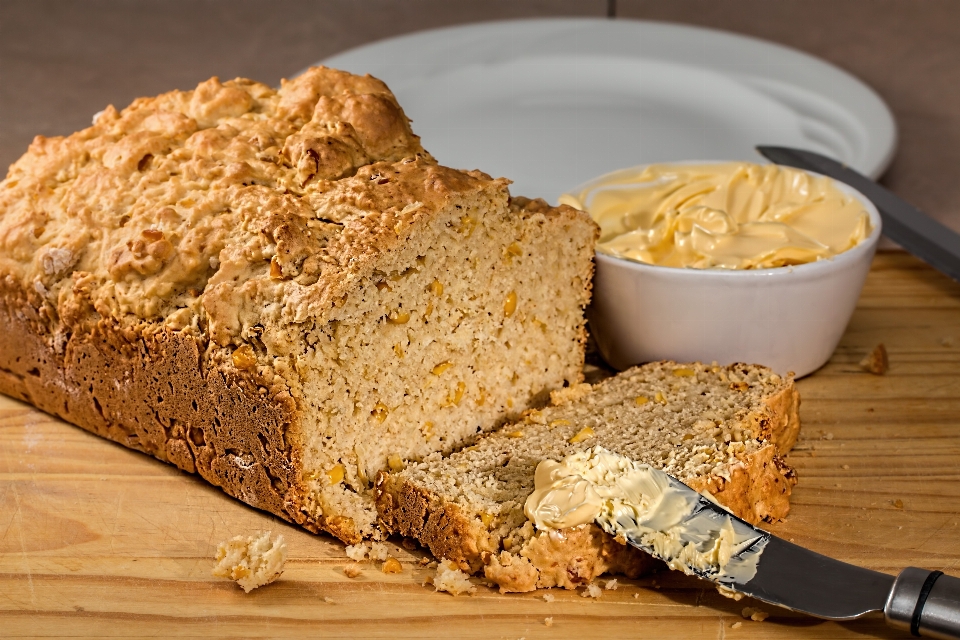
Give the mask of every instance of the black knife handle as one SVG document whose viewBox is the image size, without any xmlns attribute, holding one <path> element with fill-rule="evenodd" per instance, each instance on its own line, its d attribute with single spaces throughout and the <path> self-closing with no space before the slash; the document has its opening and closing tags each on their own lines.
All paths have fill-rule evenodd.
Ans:
<svg viewBox="0 0 960 640">
<path fill-rule="evenodd" d="M 884 610 L 885 619 L 891 626 L 910 631 L 913 635 L 951 640 L 960 639 L 960 579 L 942 573 L 908 566 L 898 575 L 888 597 Z"/>
</svg>

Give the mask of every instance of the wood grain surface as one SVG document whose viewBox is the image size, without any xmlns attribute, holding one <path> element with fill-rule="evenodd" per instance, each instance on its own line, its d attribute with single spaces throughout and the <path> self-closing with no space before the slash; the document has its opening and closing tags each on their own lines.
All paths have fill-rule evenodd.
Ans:
<svg viewBox="0 0 960 640">
<path fill-rule="evenodd" d="M 543 593 L 504 595 L 482 586 L 471 596 L 452 597 L 422 584 L 432 572 L 418 565 L 422 552 L 391 543 L 404 572 L 390 576 L 368 563 L 357 578 L 346 577 L 343 546 L 329 537 L 311 535 L 239 503 L 199 480 L 146 456 L 107 442 L 11 399 L 0 397 L 0 637 L 157 637 L 528 638 L 805 638 L 910 637 L 886 628 L 880 615 L 844 624 L 816 620 L 755 602 L 726 600 L 707 584 L 669 571 L 636 581 L 624 580 L 597 600 L 555 589 L 553 602 L 544 601 Z M 830 364 L 802 381 L 802 437 L 789 460 L 800 472 L 790 519 L 771 528 L 775 533 L 835 558 L 891 573 L 911 564 L 960 574 L 960 287 L 904 253 L 879 254 L 854 317 Z M 245 595 L 233 582 L 210 577 L 217 542 L 263 529 L 284 533 L 291 557 L 280 581 Z M 880 341 L 889 350 L 890 370 L 883 377 L 863 372 L 856 363 Z M 758 607 L 771 615 L 758 623 L 741 617 L 744 606 Z"/>
</svg>

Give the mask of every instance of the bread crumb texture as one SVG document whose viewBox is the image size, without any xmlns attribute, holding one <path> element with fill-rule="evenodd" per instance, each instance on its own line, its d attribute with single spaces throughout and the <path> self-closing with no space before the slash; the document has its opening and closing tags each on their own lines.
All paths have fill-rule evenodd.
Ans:
<svg viewBox="0 0 960 640">
<path fill-rule="evenodd" d="M 889 370 L 889 364 L 888 353 L 883 343 L 878 343 L 871 352 L 860 361 L 859 365 L 863 370 L 876 375 L 883 375 Z"/>
<path fill-rule="evenodd" d="M 741 613 L 742 617 L 754 621 L 761 622 L 765 620 L 769 617 L 769 613 L 753 607 L 745 607 Z"/>
<path fill-rule="evenodd" d="M 362 542 L 355 545 L 349 545 L 345 547 L 346 556 L 356 562 L 361 562 L 368 559 L 371 561 L 385 561 L 390 555 L 389 547 L 385 543 L 379 542 Z"/>
<path fill-rule="evenodd" d="M 438 563 L 436 574 L 433 578 L 433 585 L 436 591 L 442 591 L 450 593 L 456 596 L 466 593 L 471 594 L 476 592 L 476 587 L 470 580 L 469 575 L 459 569 L 455 564 L 448 561 Z"/>
<path fill-rule="evenodd" d="M 275 581 L 282 573 L 287 557 L 287 547 L 283 536 L 279 534 L 275 537 L 271 537 L 271 532 L 267 531 L 252 537 L 237 536 L 228 541 L 219 543 L 216 555 L 217 564 L 212 571 L 212 576 L 233 579 L 247 594 L 254 589 Z"/>
<path fill-rule="evenodd" d="M 356 562 L 361 562 L 366 558 L 370 548 L 368 543 L 359 543 L 355 545 L 349 545 L 345 547 L 346 556 Z"/>
<path fill-rule="evenodd" d="M 740 600 L 745 596 L 739 592 L 724 586 L 724 585 L 717 584 L 716 587 L 719 594 L 724 597 L 732 599 L 736 602 Z M 792 538 L 789 542 L 793 542 Z"/>
<path fill-rule="evenodd" d="M 780 457 L 797 439 L 799 398 L 792 379 L 755 365 L 722 366 L 661 362 L 630 369 L 591 388 L 580 384 L 573 392 L 553 395 L 557 405 L 525 412 L 522 419 L 447 457 L 435 454 L 396 473 L 383 474 L 378 485 L 378 505 L 384 530 L 416 538 L 437 556 L 456 562 L 463 571 L 481 572 L 504 592 L 561 586 L 570 589 L 582 587 L 604 572 L 638 577 L 656 566 L 651 557 L 617 540 L 592 524 L 560 531 L 537 531 L 523 512 L 524 503 L 533 490 L 536 465 L 544 459 L 558 459 L 596 445 L 663 470 L 697 490 L 706 492 L 741 518 L 753 523 L 778 520 L 786 516 L 795 475 Z M 580 440 L 573 435 L 590 433 Z"/>
<path fill-rule="evenodd" d="M 450 452 L 547 398 L 550 390 L 580 382 L 585 331 L 582 311 L 589 300 L 596 227 L 584 212 L 509 195 L 506 179 L 442 167 L 423 149 L 403 111 L 383 81 L 317 66 L 275 89 L 252 80 L 211 78 L 191 90 L 138 99 L 121 111 L 107 106 L 90 127 L 67 137 L 37 137 L 0 186 L 0 390 L 100 435 L 198 474 L 227 493 L 314 531 L 327 530 L 350 544 L 378 535 L 372 485 L 380 469 L 396 472 L 434 452 Z"/>
<path fill-rule="evenodd" d="M 598 599 L 603 595 L 603 591 L 597 584 L 591 583 L 585 586 L 583 593 L 581 593 L 581 597 L 588 597 Z"/>
</svg>

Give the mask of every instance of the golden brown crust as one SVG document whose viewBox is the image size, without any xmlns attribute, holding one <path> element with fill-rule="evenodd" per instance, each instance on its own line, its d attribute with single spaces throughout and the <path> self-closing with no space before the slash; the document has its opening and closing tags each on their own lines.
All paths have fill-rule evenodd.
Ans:
<svg viewBox="0 0 960 640">
<path fill-rule="evenodd" d="M 530 591 L 539 588 L 562 587 L 568 589 L 574 589 L 590 583 L 596 577 L 605 573 L 622 574 L 634 578 L 649 572 L 661 564 L 652 557 L 634 547 L 622 543 L 592 524 L 556 533 L 539 532 L 523 548 L 518 555 L 505 551 L 490 557 L 490 561 L 484 568 L 484 575 L 498 584 L 502 593 Z"/>
<path fill-rule="evenodd" d="M 772 417 L 768 437 L 778 448 L 780 455 L 785 455 L 792 449 L 799 435 L 800 425 L 799 413 L 800 397 L 794 382 L 791 377 L 787 386 L 780 392 L 768 398 L 765 402 L 771 413 Z"/>
<path fill-rule="evenodd" d="M 427 212 L 465 185 L 490 184 L 489 177 L 438 168 L 411 131 L 408 119 L 382 81 L 317 67 L 284 84 L 280 91 L 243 78 L 222 83 L 214 77 L 192 90 L 139 99 L 121 112 L 108 106 L 89 128 L 64 138 L 37 138 L 0 184 L 0 273 L 15 276 L 26 291 L 52 301 L 70 293 L 72 275 L 82 273 L 91 304 L 103 318 L 171 321 L 182 326 L 209 312 L 217 344 L 240 343 L 246 323 L 236 319 L 263 307 L 259 299 L 286 296 L 295 284 L 308 289 L 316 307 L 336 298 L 344 276 L 403 235 L 414 215 L 400 215 L 405 206 L 421 200 Z M 400 173 L 400 166 L 408 176 L 401 188 L 387 180 L 372 180 L 375 173 Z M 269 267 L 274 256 L 281 271 L 278 283 L 270 277 Z M 236 297 L 246 304 L 230 315 Z"/>
<path fill-rule="evenodd" d="M 178 466 L 182 470 L 197 474 L 236 498 L 317 532 L 325 523 L 307 521 L 299 508 L 302 492 L 297 443 L 299 437 L 296 408 L 287 388 L 279 379 L 267 380 L 245 372 L 203 364 L 203 343 L 188 334 L 146 324 L 124 328 L 104 320 L 84 332 L 49 334 L 48 310 L 31 307 L 10 277 L 0 281 L 0 320 L 5 328 L 0 334 L 0 392 L 19 398 L 96 434 Z"/>
<path fill-rule="evenodd" d="M 734 467 L 728 479 L 715 476 L 688 483 L 691 487 L 698 491 L 707 491 L 738 516 L 753 524 L 758 524 L 762 521 L 776 522 L 785 518 L 789 512 L 789 499 L 797 479 L 795 471 L 785 463 L 779 455 L 777 447 L 770 445 L 748 455 L 741 466 Z"/>
</svg>

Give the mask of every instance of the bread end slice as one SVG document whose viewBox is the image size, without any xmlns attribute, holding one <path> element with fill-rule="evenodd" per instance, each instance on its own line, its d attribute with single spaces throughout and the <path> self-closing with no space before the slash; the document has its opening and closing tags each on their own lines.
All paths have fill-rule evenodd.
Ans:
<svg viewBox="0 0 960 640">
<path fill-rule="evenodd" d="M 436 455 L 399 473 L 379 475 L 376 489 L 381 525 L 386 531 L 416 538 L 438 557 L 454 561 L 465 571 L 481 571 L 504 592 L 559 586 L 576 589 L 602 573 L 642 574 L 657 564 L 653 559 L 606 534 L 593 524 L 557 532 L 537 532 L 523 513 L 523 504 L 532 490 L 535 467 L 542 459 L 558 459 L 596 444 L 663 469 L 699 491 L 708 492 L 737 515 L 752 523 L 781 520 L 789 512 L 789 497 L 797 476 L 779 456 L 797 440 L 799 398 L 792 379 L 758 366 L 740 364 L 728 366 L 663 362 L 631 369 L 588 390 L 581 386 L 556 395 L 554 407 L 529 412 L 519 421 L 446 458 Z"/>
</svg>

